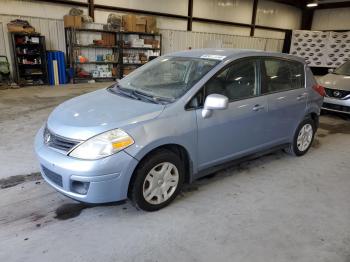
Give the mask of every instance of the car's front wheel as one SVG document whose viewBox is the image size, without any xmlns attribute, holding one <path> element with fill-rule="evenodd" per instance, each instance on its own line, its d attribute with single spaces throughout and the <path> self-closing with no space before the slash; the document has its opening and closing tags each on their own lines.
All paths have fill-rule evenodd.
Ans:
<svg viewBox="0 0 350 262">
<path fill-rule="evenodd" d="M 289 153 L 296 156 L 301 156 L 307 153 L 307 152 L 310 148 L 312 144 L 316 130 L 315 122 L 311 119 L 304 119 L 299 125 L 297 129 L 293 138 L 293 142 L 290 145 L 286 150 Z"/>
<path fill-rule="evenodd" d="M 137 169 L 135 174 L 135 178 L 131 187 L 131 191 L 130 198 L 137 207 L 146 211 L 156 211 L 168 205 L 172 201 L 173 201 L 181 189 L 184 181 L 184 166 L 179 156 L 171 151 L 167 150 L 160 150 L 143 159 Z"/>
</svg>

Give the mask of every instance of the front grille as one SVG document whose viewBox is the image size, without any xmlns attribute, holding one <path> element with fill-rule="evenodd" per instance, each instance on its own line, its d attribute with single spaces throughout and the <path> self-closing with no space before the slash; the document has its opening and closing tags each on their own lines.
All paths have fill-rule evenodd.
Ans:
<svg viewBox="0 0 350 262">
<path fill-rule="evenodd" d="M 336 98 L 339 99 L 343 99 L 348 96 L 350 95 L 350 91 L 341 90 L 325 88 L 325 91 L 328 97 Z"/>
<path fill-rule="evenodd" d="M 323 103 L 322 107 L 326 109 L 335 110 L 343 112 L 350 113 L 350 108 L 349 106 L 345 106 L 333 104 L 327 103 Z"/>
<path fill-rule="evenodd" d="M 79 142 L 74 140 L 68 139 L 57 135 L 48 130 L 48 128 L 45 128 L 44 135 L 44 143 L 50 147 L 58 149 L 66 152 L 70 151 L 73 147 L 77 145 Z"/>
<path fill-rule="evenodd" d="M 53 183 L 61 187 L 63 187 L 62 176 L 61 176 L 58 174 L 50 170 L 43 166 L 42 165 L 42 169 L 45 176 Z"/>
</svg>

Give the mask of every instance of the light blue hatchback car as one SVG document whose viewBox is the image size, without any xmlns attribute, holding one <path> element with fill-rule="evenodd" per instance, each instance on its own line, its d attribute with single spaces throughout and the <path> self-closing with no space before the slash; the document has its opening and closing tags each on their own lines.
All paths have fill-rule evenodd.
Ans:
<svg viewBox="0 0 350 262">
<path fill-rule="evenodd" d="M 297 156 L 305 154 L 311 146 L 318 124 L 318 118 L 325 90 L 317 84 L 310 70 L 301 59 L 286 54 L 234 49 L 201 49 L 174 53 L 160 57 L 141 67 L 111 87 L 80 96 L 63 103 L 54 110 L 36 136 L 35 147 L 44 179 L 53 187 L 67 196 L 82 202 L 95 203 L 113 202 L 130 198 L 136 206 L 144 210 L 153 211 L 166 206 L 176 197 L 184 183 L 189 183 L 198 178 L 213 172 L 229 162 L 273 148 L 283 148 Z"/>
</svg>

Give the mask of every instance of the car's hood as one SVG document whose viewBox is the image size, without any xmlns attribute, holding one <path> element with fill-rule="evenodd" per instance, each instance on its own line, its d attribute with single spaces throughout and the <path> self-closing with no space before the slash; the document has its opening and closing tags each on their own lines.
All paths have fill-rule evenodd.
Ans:
<svg viewBox="0 0 350 262">
<path fill-rule="evenodd" d="M 93 136 L 112 129 L 122 127 L 127 125 L 134 124 L 157 117 L 164 110 L 164 105 L 149 103 L 117 95 L 112 93 L 105 89 L 103 89 L 74 98 L 67 101 L 56 107 L 49 117 L 47 124 L 49 129 L 53 132 L 61 136 L 73 139 L 81 140 L 85 140 Z"/>
<path fill-rule="evenodd" d="M 319 79 L 319 84 L 327 88 L 334 89 L 350 91 L 350 76 L 333 74 L 327 74 Z"/>
</svg>

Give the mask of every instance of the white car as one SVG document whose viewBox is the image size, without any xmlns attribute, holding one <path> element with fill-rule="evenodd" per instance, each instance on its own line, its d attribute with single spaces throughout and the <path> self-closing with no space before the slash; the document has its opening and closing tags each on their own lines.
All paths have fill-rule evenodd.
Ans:
<svg viewBox="0 0 350 262">
<path fill-rule="evenodd" d="M 330 69 L 330 73 L 324 76 L 319 79 L 319 84 L 325 87 L 326 94 L 322 108 L 323 109 L 329 111 L 339 112 L 343 113 L 350 114 L 350 60 L 333 71 Z"/>
</svg>

